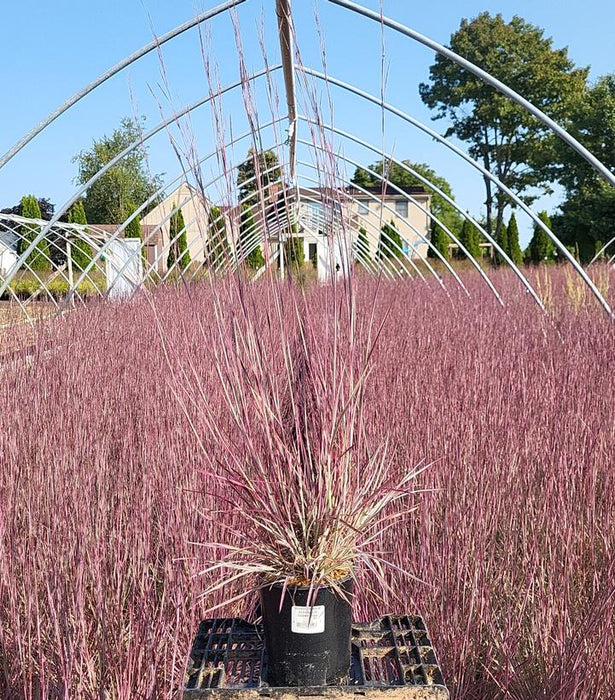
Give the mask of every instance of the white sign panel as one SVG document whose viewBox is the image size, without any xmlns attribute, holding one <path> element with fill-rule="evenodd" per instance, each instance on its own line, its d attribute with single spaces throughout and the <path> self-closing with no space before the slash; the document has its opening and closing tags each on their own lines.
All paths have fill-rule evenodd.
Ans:
<svg viewBox="0 0 615 700">
<path fill-rule="evenodd" d="M 319 606 L 292 606 L 291 611 L 291 632 L 301 634 L 319 634 L 325 632 L 325 605 Z"/>
</svg>

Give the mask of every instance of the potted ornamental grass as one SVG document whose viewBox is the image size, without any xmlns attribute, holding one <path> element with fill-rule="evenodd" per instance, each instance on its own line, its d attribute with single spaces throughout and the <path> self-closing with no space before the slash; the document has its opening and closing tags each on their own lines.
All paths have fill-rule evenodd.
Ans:
<svg viewBox="0 0 615 700">
<path fill-rule="evenodd" d="M 216 609 L 259 594 L 268 660 L 268 683 L 274 686 L 315 686 L 345 683 L 350 664 L 351 610 L 358 572 L 367 569 L 382 591 L 386 589 L 386 553 L 377 550 L 380 534 L 412 509 L 408 501 L 418 469 L 392 474 L 385 441 L 367 422 L 364 410 L 378 337 L 372 308 L 365 311 L 361 324 L 351 290 L 314 287 L 308 291 L 274 283 L 248 288 L 229 282 L 215 292 L 215 332 L 205 332 L 214 358 L 212 371 L 224 389 L 224 406 L 210 406 L 200 370 L 189 363 L 184 370 L 180 399 L 202 446 L 201 460 L 204 488 L 215 507 L 203 515 L 215 520 L 221 540 L 200 544 L 212 554 L 202 573 L 211 583 L 204 592 L 209 600 L 216 598 Z"/>
</svg>

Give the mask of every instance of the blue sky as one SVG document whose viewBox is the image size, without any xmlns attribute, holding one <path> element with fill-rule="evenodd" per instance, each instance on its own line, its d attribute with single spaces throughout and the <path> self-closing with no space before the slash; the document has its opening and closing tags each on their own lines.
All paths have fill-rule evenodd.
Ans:
<svg viewBox="0 0 615 700">
<path fill-rule="evenodd" d="M 38 2 L 32 3 L 5 3 L 2 12 L 4 29 L 0 52 L 5 94 L 0 119 L 0 150 L 1 154 L 58 105 L 106 69 L 147 42 L 200 12 L 219 4 L 220 0 L 107 0 Z M 47 197 L 60 206 L 74 193 L 76 168 L 70 159 L 97 138 L 115 128 L 123 116 L 145 115 L 148 127 L 208 91 L 199 35 L 194 29 L 163 48 L 162 57 L 154 53 L 110 81 L 56 122 L 0 172 L 0 207 L 13 205 L 26 193 Z M 304 64 L 321 68 L 321 46 L 314 17 L 319 16 L 330 74 L 376 93 L 380 92 L 382 36 L 378 25 L 322 0 L 293 0 L 298 36 Z M 398 157 L 427 162 L 450 181 L 461 206 L 479 216 L 484 196 L 480 179 L 443 148 L 395 119 L 387 119 L 384 140 L 381 134 L 381 111 L 332 88 L 335 124 L 391 151 Z M 571 59 L 579 66 L 590 65 L 592 79 L 615 70 L 612 33 L 615 12 L 611 0 L 588 0 L 582 5 L 551 0 L 516 0 L 513 12 L 544 29 L 556 47 L 568 46 Z M 418 4 L 407 0 L 383 0 L 384 13 L 445 44 L 463 17 L 472 17 L 485 10 L 511 18 L 510 1 L 436 0 Z M 438 129 L 418 96 L 418 83 L 427 79 L 432 52 L 388 31 L 385 36 L 388 101 Z M 247 0 L 237 12 L 248 69 L 257 71 L 263 64 L 257 35 L 263 20 L 270 62 L 278 62 L 273 1 Z M 230 17 L 217 17 L 201 37 L 224 85 L 237 79 L 237 51 Z M 210 113 L 201 109 L 183 128 L 191 131 L 184 147 L 192 143 L 202 157 L 214 149 L 216 141 Z M 178 163 L 165 133 L 150 142 L 150 168 L 171 180 L 179 174 Z M 247 125 L 240 95 L 224 99 L 225 133 L 239 134 Z M 342 140 L 333 147 L 357 162 L 373 162 L 377 155 Z M 254 90 L 260 121 L 267 121 L 268 101 L 262 85 Z M 240 143 L 232 157 L 239 160 L 249 145 L 248 141 Z M 362 0 L 362 4 L 378 10 L 380 0 Z M 557 204 L 556 197 L 542 202 L 549 210 Z M 326 113 L 327 91 L 321 91 Z M 265 140 L 275 138 L 271 132 L 265 132 Z"/>
</svg>

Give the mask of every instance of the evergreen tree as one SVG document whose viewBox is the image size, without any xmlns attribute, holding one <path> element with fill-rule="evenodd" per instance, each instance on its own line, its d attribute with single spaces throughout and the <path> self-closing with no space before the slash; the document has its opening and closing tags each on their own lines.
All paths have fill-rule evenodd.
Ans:
<svg viewBox="0 0 615 700">
<path fill-rule="evenodd" d="M 555 256 L 555 246 L 550 238 L 539 225 L 535 223 L 533 235 L 527 250 L 527 256 L 532 263 L 537 264 L 544 262 L 550 262 L 554 260 Z M 551 229 L 551 221 L 546 211 L 541 211 L 538 216 L 540 220 L 544 223 L 547 228 Z"/>
<path fill-rule="evenodd" d="M 39 272 L 46 272 L 51 270 L 51 264 L 49 246 L 47 239 L 43 238 L 38 242 L 36 246 L 29 254 L 26 259 L 25 264 L 29 269 Z M 18 256 L 23 255 L 30 245 L 35 239 L 40 231 L 40 227 L 36 225 L 22 225 L 20 232 L 20 237 L 17 246 L 17 252 Z M 41 219 L 41 211 L 37 199 L 32 195 L 28 195 L 23 197 L 20 203 L 20 215 L 26 218 L 33 219 Z"/>
<path fill-rule="evenodd" d="M 190 263 L 191 259 L 187 244 L 187 236 L 185 224 L 181 208 L 174 207 L 170 220 L 169 229 L 169 250 L 167 260 L 167 269 L 171 269 L 177 259 L 179 268 L 183 271 Z"/>
<path fill-rule="evenodd" d="M 364 227 L 360 227 L 358 233 L 357 245 L 356 249 L 357 251 L 356 256 L 359 262 L 364 263 L 371 261 L 371 257 L 368 238 L 366 229 Z"/>
<path fill-rule="evenodd" d="M 238 166 L 237 185 L 239 189 L 239 199 L 246 204 L 254 204 L 258 201 L 257 194 L 260 186 L 266 200 L 271 184 L 281 181 L 281 171 L 277 154 L 272 150 L 268 150 L 257 152 L 251 147 L 245 161 Z"/>
<path fill-rule="evenodd" d="M 494 237 L 496 241 L 504 252 L 504 253 L 508 254 L 509 246 L 508 232 L 507 227 L 504 221 L 501 221 L 501 225 L 499 230 Z M 494 257 L 495 264 L 499 266 L 505 263 L 505 260 L 501 253 L 500 254 L 496 249 Z"/>
<path fill-rule="evenodd" d="M 82 237 L 78 236 L 71 241 L 70 251 L 71 249 L 71 260 L 73 268 L 78 271 L 84 271 L 92 261 L 93 254 L 91 246 Z M 77 200 L 70 209 L 68 213 L 68 222 L 83 225 L 87 225 L 87 220 L 84 208 L 81 200 Z"/>
<path fill-rule="evenodd" d="M 459 237 L 459 241 L 467 250 L 470 256 L 476 260 L 481 260 L 480 236 L 478 231 L 475 226 L 465 217 Z M 458 250 L 458 257 L 462 259 L 467 257 L 460 247 Z"/>
<path fill-rule="evenodd" d="M 285 263 L 293 269 L 298 270 L 304 263 L 305 259 L 304 252 L 303 239 L 297 236 L 298 227 L 296 223 L 291 226 L 291 235 L 288 239 L 284 241 L 284 249 Z"/>
<path fill-rule="evenodd" d="M 395 257 L 399 258 L 403 257 L 403 241 L 396 227 L 394 220 L 392 218 L 391 222 L 382 226 L 377 255 L 378 259 Z"/>
<path fill-rule="evenodd" d="M 214 205 L 209 209 L 209 227 L 208 250 L 208 263 L 212 266 L 219 266 L 221 262 L 228 256 L 230 251 L 226 230 L 226 224 L 220 208 Z"/>
<path fill-rule="evenodd" d="M 124 238 L 137 238 L 142 239 L 142 232 L 140 222 L 140 216 L 136 215 L 129 223 L 124 230 Z M 126 221 L 137 210 L 133 203 L 129 202 L 126 206 L 122 218 Z"/>
<path fill-rule="evenodd" d="M 241 214 L 239 236 L 239 252 L 242 259 L 250 269 L 257 270 L 264 266 L 265 260 L 260 245 L 250 249 L 254 244 L 257 233 L 253 215 L 252 207 L 247 204 L 243 204 Z"/>
<path fill-rule="evenodd" d="M 139 215 L 136 215 L 124 229 L 124 238 L 137 238 L 142 240 L 142 233 Z M 125 206 L 123 213 L 120 217 L 125 221 L 135 213 L 136 209 L 135 205 L 129 201 Z M 141 255 L 144 266 L 148 265 L 146 246 L 142 245 L 141 244 Z"/>
<path fill-rule="evenodd" d="M 436 225 L 437 226 L 432 226 L 431 241 L 433 246 L 442 256 L 445 260 L 449 258 L 449 246 L 450 240 L 448 235 L 444 232 L 442 228 Z M 429 248 L 428 253 L 428 257 L 436 258 L 437 256 L 432 248 Z"/>
<path fill-rule="evenodd" d="M 523 264 L 523 253 L 520 247 L 519 240 L 519 233 L 515 215 L 513 213 L 510 218 L 507 229 L 508 247 L 506 251 L 513 262 L 517 265 Z"/>
</svg>

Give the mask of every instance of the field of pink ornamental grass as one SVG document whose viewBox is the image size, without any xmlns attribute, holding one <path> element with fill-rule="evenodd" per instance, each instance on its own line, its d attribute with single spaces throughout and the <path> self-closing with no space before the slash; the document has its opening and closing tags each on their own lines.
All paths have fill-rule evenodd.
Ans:
<svg viewBox="0 0 615 700">
<path fill-rule="evenodd" d="M 374 353 L 363 416 L 366 440 L 387 441 L 390 470 L 400 474 L 423 461 L 431 465 L 416 480 L 418 510 L 383 531 L 372 546 L 416 581 L 392 567 L 386 577 L 399 598 L 383 590 L 384 602 L 378 600 L 368 572 L 360 575 L 355 619 L 373 619 L 386 612 L 414 612 L 425 616 L 451 693 L 454 698 L 611 698 L 615 696 L 615 398 L 613 390 L 615 324 L 557 268 L 537 276 L 551 315 L 545 317 L 507 272 L 493 277 L 508 304 L 503 310 L 476 276 L 465 278 L 472 297 L 415 281 L 385 283 L 359 279 L 355 288 L 359 338 L 370 326 L 363 322 L 375 298 L 376 317 L 385 319 Z M 226 498 L 205 467 L 205 454 L 216 455 L 224 447 L 191 431 L 188 418 L 199 431 L 199 400 L 223 425 L 229 421 L 223 392 L 246 391 L 246 387 L 232 387 L 218 374 L 221 349 L 229 342 L 217 329 L 232 329 L 240 305 L 262 320 L 263 362 L 274 377 L 284 362 L 276 336 L 265 320 L 275 292 L 264 282 L 238 292 L 223 281 L 214 289 L 207 285 L 156 291 L 152 304 L 144 297 L 122 305 L 94 303 L 45 329 L 31 361 L 2 364 L 0 377 L 0 698 L 165 698 L 180 689 L 191 641 L 206 609 L 240 591 L 221 590 L 203 599 L 202 590 L 215 583 L 215 573 L 198 577 L 214 544 L 225 538 L 216 514 Z M 333 338 L 327 319 L 333 304 L 347 304 L 345 291 L 314 286 L 301 291 L 285 285 L 277 301 L 303 297 L 315 335 L 326 351 Z M 601 287 L 615 303 L 615 276 L 601 271 Z M 252 614 L 252 599 L 225 607 L 228 614 Z M 334 336 L 343 344 L 348 327 Z"/>
</svg>

